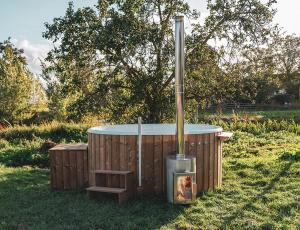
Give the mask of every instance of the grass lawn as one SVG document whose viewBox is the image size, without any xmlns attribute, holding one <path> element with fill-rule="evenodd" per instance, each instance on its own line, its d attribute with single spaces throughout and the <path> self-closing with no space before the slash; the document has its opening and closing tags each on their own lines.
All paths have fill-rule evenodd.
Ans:
<svg viewBox="0 0 300 230">
<path fill-rule="evenodd" d="M 298 109 L 290 110 L 292 109 L 286 110 L 273 110 L 267 111 L 269 110 L 263 111 L 242 111 L 228 112 L 224 112 L 224 114 L 221 114 L 217 115 L 214 113 L 204 113 L 199 115 L 200 120 L 207 120 L 207 119 L 216 117 L 217 118 L 231 118 L 235 117 L 244 118 L 253 118 L 257 120 L 268 120 L 268 119 L 280 121 L 283 120 L 292 120 L 297 122 L 300 123 L 300 110 Z"/>
<path fill-rule="evenodd" d="M 300 229 L 300 136 L 292 132 L 285 131 L 267 132 L 256 135 L 247 132 L 235 131 L 234 139 L 224 145 L 223 178 L 223 186 L 218 190 L 205 193 L 199 195 L 195 204 L 188 206 L 174 206 L 167 203 L 163 198 L 155 196 L 146 196 L 119 207 L 113 197 L 103 195 L 97 200 L 89 200 L 85 191 L 51 191 L 49 184 L 49 170 L 27 167 L 14 167 L 0 166 L 0 229 Z M 15 139 L 13 145 L 22 145 L 24 149 L 28 144 L 19 142 Z M 5 149 L 2 153 L 0 144 L 0 154 L 7 154 L 8 149 L 12 148 L 6 144 Z M 32 141 L 36 144 L 37 140 L 33 137 Z"/>
</svg>

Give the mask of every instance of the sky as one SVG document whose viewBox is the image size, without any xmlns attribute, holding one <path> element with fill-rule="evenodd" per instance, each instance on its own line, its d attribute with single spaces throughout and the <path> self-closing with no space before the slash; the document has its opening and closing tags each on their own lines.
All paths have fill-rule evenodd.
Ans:
<svg viewBox="0 0 300 230">
<path fill-rule="evenodd" d="M 51 22 L 53 18 L 63 16 L 65 13 L 69 0 L 0 0 L 0 42 L 10 37 L 12 41 L 18 48 L 22 48 L 27 59 L 30 69 L 33 73 L 37 74 L 41 73 L 40 60 L 44 59 L 47 53 L 51 48 L 51 42 L 43 38 L 41 34 L 45 31 L 44 22 Z M 294 33 L 300 36 L 300 27 L 298 24 L 300 17 L 299 13 L 300 5 L 300 0 L 278 0 L 277 7 L 277 13 L 275 17 L 275 22 L 286 31 L 290 34 Z M 191 7 L 199 10 L 202 14 L 202 20 L 207 15 L 206 10 L 206 0 L 187 0 Z M 92 6 L 96 4 L 98 0 L 73 0 L 75 8 L 86 6 Z"/>
</svg>

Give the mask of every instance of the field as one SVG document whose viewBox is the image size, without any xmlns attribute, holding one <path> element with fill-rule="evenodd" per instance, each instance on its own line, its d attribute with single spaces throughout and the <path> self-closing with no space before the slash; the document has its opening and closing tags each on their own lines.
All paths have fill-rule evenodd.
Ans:
<svg viewBox="0 0 300 230">
<path fill-rule="evenodd" d="M 287 121 L 294 121 L 298 123 L 300 123 L 300 114 L 299 109 L 297 110 L 287 109 L 285 110 L 269 110 L 262 111 L 234 111 L 226 112 L 220 115 L 216 115 L 212 113 L 201 113 L 199 116 L 200 120 L 207 120 L 216 118 L 219 119 L 221 118 L 226 119 L 239 119 L 248 120 L 267 121 L 265 120 L 280 121 L 284 120 Z"/>
<path fill-rule="evenodd" d="M 167 203 L 163 198 L 155 196 L 146 196 L 119 207 L 112 196 L 102 196 L 97 200 L 89 200 L 84 191 L 52 191 L 49 186 L 48 155 L 40 150 L 42 143 L 46 140 L 50 139 L 56 143 L 86 141 L 86 130 L 89 125 L 63 124 L 50 124 L 42 126 L 12 128 L 0 134 L 0 229 L 300 229 L 300 129 L 298 123 L 272 120 L 260 123 L 242 122 L 227 123 L 220 121 L 213 121 L 234 132 L 234 138 L 224 145 L 223 186 L 217 190 L 199 194 L 195 204 L 188 206 L 174 206 Z"/>
</svg>

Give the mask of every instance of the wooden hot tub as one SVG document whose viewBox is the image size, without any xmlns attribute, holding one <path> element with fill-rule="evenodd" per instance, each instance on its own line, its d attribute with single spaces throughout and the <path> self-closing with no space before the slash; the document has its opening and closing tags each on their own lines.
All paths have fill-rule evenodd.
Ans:
<svg viewBox="0 0 300 230">
<path fill-rule="evenodd" d="M 95 170 L 133 171 L 134 187 L 137 189 L 138 173 L 138 126 L 135 124 L 131 125 L 116 125 L 93 127 L 88 130 L 88 156 L 89 186 L 96 186 L 95 175 Z M 185 151 L 187 156 L 191 155 L 196 157 L 196 170 L 197 190 L 198 192 L 216 188 L 222 184 L 222 149 L 221 145 L 222 139 L 222 128 L 217 126 L 197 124 L 185 124 Z M 146 193 L 165 193 L 166 186 L 165 157 L 171 154 L 175 154 L 175 124 L 142 124 L 142 191 Z M 119 175 L 108 175 L 107 183 L 109 187 L 122 187 L 124 182 Z"/>
</svg>

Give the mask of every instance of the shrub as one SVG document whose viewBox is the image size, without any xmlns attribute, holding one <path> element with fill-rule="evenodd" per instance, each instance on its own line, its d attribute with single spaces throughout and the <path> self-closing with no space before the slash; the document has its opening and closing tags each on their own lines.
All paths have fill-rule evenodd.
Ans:
<svg viewBox="0 0 300 230">
<path fill-rule="evenodd" d="M 32 126 L 17 126 L 9 128 L 2 132 L 0 132 L 0 138 L 6 139 L 8 141 L 19 141 L 23 139 L 29 140 L 33 140 L 35 138 L 40 138 L 43 140 L 51 140 L 57 143 L 66 142 L 87 142 L 87 129 L 91 126 L 86 124 L 62 123 L 53 122 L 53 123 L 44 124 L 39 126 L 34 125 Z"/>
<path fill-rule="evenodd" d="M 0 150 L 3 149 L 7 148 L 9 146 L 9 142 L 8 141 L 4 139 L 0 139 Z"/>
<path fill-rule="evenodd" d="M 49 155 L 48 151 L 44 151 L 42 147 L 45 141 L 58 143 L 77 142 L 87 142 L 87 129 L 94 125 L 67 123 L 60 123 L 54 122 L 52 123 L 44 124 L 39 126 L 35 125 L 31 126 L 17 126 L 9 128 L 4 131 L 0 132 L 0 163 L 5 165 L 14 167 L 27 165 L 30 166 L 35 166 L 44 168 L 49 166 Z"/>
</svg>

